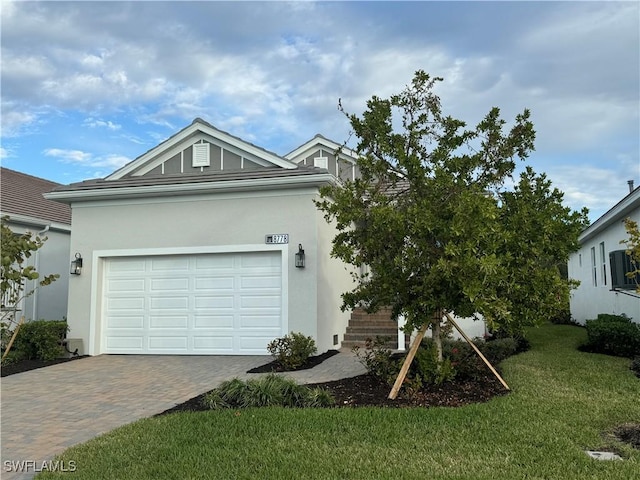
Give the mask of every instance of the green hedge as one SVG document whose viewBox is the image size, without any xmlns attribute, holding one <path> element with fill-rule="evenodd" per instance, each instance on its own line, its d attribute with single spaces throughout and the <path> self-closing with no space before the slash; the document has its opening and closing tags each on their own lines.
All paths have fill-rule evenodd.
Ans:
<svg viewBox="0 0 640 480">
<path fill-rule="evenodd" d="M 12 348 L 16 356 L 27 359 L 52 360 L 64 356 L 64 348 L 61 343 L 69 329 L 66 320 L 61 320 L 49 321 L 41 320 L 39 321 L 33 321 L 23 324 L 20 329 Z"/>
<path fill-rule="evenodd" d="M 587 341 L 583 349 L 593 352 L 631 358 L 640 354 L 640 325 L 632 322 L 630 318 L 625 315 L 599 314 L 596 320 L 586 320 Z"/>
</svg>

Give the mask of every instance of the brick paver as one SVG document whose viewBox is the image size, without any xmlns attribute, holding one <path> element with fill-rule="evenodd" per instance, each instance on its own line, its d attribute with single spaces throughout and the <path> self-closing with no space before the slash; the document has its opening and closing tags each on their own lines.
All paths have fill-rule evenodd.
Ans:
<svg viewBox="0 0 640 480">
<path fill-rule="evenodd" d="M 1 379 L 1 414 L 2 479 L 32 479 L 33 474 L 15 474 L 6 471 L 5 461 L 34 461 L 39 465 L 70 447 L 118 427 L 161 412 L 215 387 L 225 380 L 236 377 L 245 378 L 252 376 L 245 371 L 270 361 L 272 357 L 262 356 L 153 356 L 99 355 L 6 377 Z M 364 369 L 350 352 L 341 352 L 312 369 L 285 373 L 301 383 L 324 382 L 362 374 Z"/>
</svg>

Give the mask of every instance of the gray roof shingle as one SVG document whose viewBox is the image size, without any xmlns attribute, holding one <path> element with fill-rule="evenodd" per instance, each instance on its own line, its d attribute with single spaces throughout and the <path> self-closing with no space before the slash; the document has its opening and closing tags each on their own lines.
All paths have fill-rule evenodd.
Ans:
<svg viewBox="0 0 640 480">
<path fill-rule="evenodd" d="M 0 167 L 0 209 L 3 214 L 11 216 L 11 214 L 30 217 L 42 220 L 46 222 L 57 222 L 71 226 L 71 208 L 67 205 L 45 199 L 42 193 L 48 193 L 61 184 L 2 167 Z"/>
</svg>

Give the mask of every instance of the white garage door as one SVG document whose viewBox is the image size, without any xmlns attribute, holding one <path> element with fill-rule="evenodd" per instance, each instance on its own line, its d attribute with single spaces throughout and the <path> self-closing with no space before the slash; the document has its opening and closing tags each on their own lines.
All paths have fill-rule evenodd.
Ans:
<svg viewBox="0 0 640 480">
<path fill-rule="evenodd" d="M 106 353 L 149 354 L 267 354 L 266 346 L 269 341 L 284 334 L 282 315 L 281 252 L 242 253 L 111 258 L 106 260 L 103 304 L 102 351 Z"/>
</svg>

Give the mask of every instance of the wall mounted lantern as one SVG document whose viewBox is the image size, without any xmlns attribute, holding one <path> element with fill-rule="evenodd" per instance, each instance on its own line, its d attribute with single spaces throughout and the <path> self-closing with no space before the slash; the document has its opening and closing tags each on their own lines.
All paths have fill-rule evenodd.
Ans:
<svg viewBox="0 0 640 480">
<path fill-rule="evenodd" d="M 298 248 L 299 248 L 298 252 L 295 255 L 295 267 L 300 268 L 304 268 L 305 266 L 305 253 L 303 249 L 301 244 L 299 244 Z"/>
<path fill-rule="evenodd" d="M 82 268 L 83 264 L 83 260 L 81 254 L 76 252 L 75 256 L 75 260 L 71 261 L 70 274 L 76 275 L 80 275 L 81 273 Z"/>
</svg>

